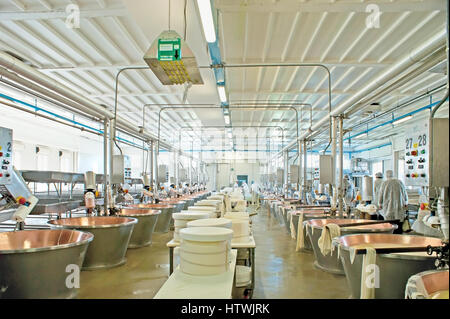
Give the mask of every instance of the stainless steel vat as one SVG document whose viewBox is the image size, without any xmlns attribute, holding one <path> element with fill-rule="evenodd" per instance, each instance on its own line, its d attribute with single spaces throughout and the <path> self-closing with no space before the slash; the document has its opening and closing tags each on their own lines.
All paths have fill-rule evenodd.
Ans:
<svg viewBox="0 0 450 319">
<path fill-rule="evenodd" d="M 93 217 L 86 217 L 66 218 L 55 220 L 51 220 L 48 222 L 52 227 L 57 228 L 73 229 L 91 232 L 95 236 L 87 251 L 83 266 L 83 270 L 93 270 L 103 268 L 109 268 L 119 266 L 127 262 L 125 256 L 134 226 L 137 222 L 137 218 L 106 216 L 95 216 Z"/>
<path fill-rule="evenodd" d="M 445 298 L 448 299 L 449 281 L 449 270 L 444 270 L 432 270 L 426 271 L 416 274 L 412 277 L 409 278 L 407 288 L 405 294 L 407 299 L 441 299 Z M 438 297 L 433 294 L 446 291 L 447 291 L 447 296 L 442 295 Z M 417 281 L 421 281 L 424 286 L 418 285 Z M 409 286 L 411 282 L 413 285 Z"/>
<path fill-rule="evenodd" d="M 335 274 L 344 275 L 344 270 L 341 262 L 338 258 L 337 251 L 324 256 L 320 250 L 318 243 L 319 238 L 321 237 L 323 226 L 327 224 L 355 224 L 369 221 L 362 219 L 312 219 L 303 223 L 309 225 L 306 228 L 308 236 L 312 245 L 316 261 L 314 263 L 315 266 L 320 269 Z M 389 223 L 380 223 L 378 224 L 357 226 L 351 227 L 340 227 L 341 235 L 364 233 L 391 233 L 398 227 Z"/>
<path fill-rule="evenodd" d="M 303 217 L 303 221 L 305 221 L 313 219 L 323 219 L 327 218 L 327 216 L 323 211 L 315 210 L 300 210 L 298 211 L 293 211 L 292 214 L 292 221 L 296 231 L 297 233 L 298 228 L 298 224 L 300 216 L 300 212 L 303 212 L 304 216 Z M 313 249 L 309 238 L 307 235 L 306 231 L 305 226 L 303 226 L 304 236 L 304 245 L 303 250 L 306 251 L 312 252 Z M 290 224 L 289 227 L 290 229 Z"/>
<path fill-rule="evenodd" d="M 128 248 L 138 248 L 146 246 L 152 244 L 152 235 L 155 229 L 156 224 L 161 211 L 144 208 L 122 208 L 118 215 L 124 217 L 132 217 L 137 219 L 138 223 L 134 227 L 128 246 Z"/>
<path fill-rule="evenodd" d="M 158 203 L 160 204 L 140 204 L 130 205 L 129 207 L 147 208 L 157 210 L 159 210 L 161 213 L 158 217 L 154 232 L 159 233 L 166 233 L 169 231 L 170 225 L 172 218 L 172 214 L 175 213 L 175 206 L 173 205 L 164 204 Z"/>
<path fill-rule="evenodd" d="M 166 205 L 166 204 L 175 206 L 175 211 L 173 211 L 177 213 L 182 211 L 181 210 L 185 209 L 185 207 L 187 203 L 186 201 L 177 199 L 164 199 L 160 201 L 160 204 Z M 187 210 L 187 207 L 186 208 Z"/>
<path fill-rule="evenodd" d="M 76 265 L 80 269 L 83 263 L 89 243 L 93 240 L 94 236 L 90 233 L 73 230 L 61 229 L 63 230 L 30 230 L 0 233 L 0 288 L 0 298 L 31 298 L 35 299 L 50 298 L 74 298 L 77 294 L 77 288 L 69 288 L 66 284 L 67 277 L 74 271 L 69 269 L 67 265 Z"/>
<path fill-rule="evenodd" d="M 389 234 L 354 234 L 339 237 L 334 240 L 333 244 L 340 247 L 340 256 L 351 293 L 352 298 L 360 298 L 360 292 L 363 254 L 356 255 L 352 264 L 350 258 L 350 247 L 365 245 L 375 245 L 380 248 L 384 246 L 388 248 L 395 244 L 400 247 L 411 246 L 418 247 L 437 246 L 441 246 L 441 240 L 437 238 L 407 235 Z M 379 269 L 379 288 L 375 288 L 375 299 L 403 299 L 407 282 L 410 276 L 426 270 L 435 269 L 434 262 L 436 256 L 430 256 L 425 252 L 419 252 L 417 253 L 403 253 L 377 254 L 376 259 L 376 264 Z"/>
</svg>

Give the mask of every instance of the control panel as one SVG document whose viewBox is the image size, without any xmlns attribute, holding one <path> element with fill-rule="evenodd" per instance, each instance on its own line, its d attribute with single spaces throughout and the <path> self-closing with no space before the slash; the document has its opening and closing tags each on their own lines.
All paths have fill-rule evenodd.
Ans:
<svg viewBox="0 0 450 319">
<path fill-rule="evenodd" d="M 0 163 L 1 167 L 0 172 L 0 185 L 9 185 L 12 181 L 11 177 L 12 163 L 12 130 L 7 128 L 0 127 Z"/>
<path fill-rule="evenodd" d="M 422 122 L 424 123 L 411 126 L 405 135 L 405 166 L 404 170 L 405 178 L 405 186 L 429 186 L 429 132 L 429 126 L 427 121 Z"/>
</svg>

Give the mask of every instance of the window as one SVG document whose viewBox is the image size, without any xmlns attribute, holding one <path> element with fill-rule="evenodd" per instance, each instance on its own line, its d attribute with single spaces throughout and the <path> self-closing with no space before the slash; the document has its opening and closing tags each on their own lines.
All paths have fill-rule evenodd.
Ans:
<svg viewBox="0 0 450 319">
<path fill-rule="evenodd" d="M 383 172 L 383 162 L 381 161 L 375 161 L 377 162 L 372 162 L 372 176 L 375 180 L 375 174 L 379 172 Z"/>
</svg>

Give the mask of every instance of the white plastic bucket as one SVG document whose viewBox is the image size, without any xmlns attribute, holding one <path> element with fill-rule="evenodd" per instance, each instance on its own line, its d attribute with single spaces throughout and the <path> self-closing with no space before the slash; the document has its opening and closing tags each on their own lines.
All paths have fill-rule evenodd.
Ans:
<svg viewBox="0 0 450 319">
<path fill-rule="evenodd" d="M 185 273 L 192 275 L 216 275 L 227 271 L 231 260 L 230 254 L 231 250 L 231 239 L 233 235 L 233 230 L 221 227 L 188 227 L 180 230 L 181 243 L 180 248 L 180 269 Z"/>
</svg>

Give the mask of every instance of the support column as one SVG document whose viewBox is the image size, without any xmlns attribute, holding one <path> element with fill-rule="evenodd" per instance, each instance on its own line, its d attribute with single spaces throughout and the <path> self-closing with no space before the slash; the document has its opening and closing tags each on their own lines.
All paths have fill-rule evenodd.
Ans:
<svg viewBox="0 0 450 319">
<path fill-rule="evenodd" d="M 103 137 L 103 166 L 104 164 L 103 174 L 104 178 L 103 179 L 103 186 L 104 208 L 104 213 L 106 216 L 107 210 L 108 212 L 109 199 L 107 195 L 108 185 L 108 133 L 108 129 L 109 119 L 105 118 L 104 122 Z"/>
<path fill-rule="evenodd" d="M 113 208 L 115 205 L 114 201 L 113 188 L 112 182 L 113 170 L 113 166 L 114 144 L 114 124 L 113 126 L 114 121 L 109 122 L 109 165 L 108 186 L 106 196 L 109 196 L 108 200 L 109 206 L 109 208 Z M 106 212 L 104 213 L 107 215 L 110 213 Z"/>
<path fill-rule="evenodd" d="M 307 141 L 305 140 L 303 140 L 303 187 L 304 199 L 306 200 L 307 197 L 306 194 L 307 193 L 309 189 L 307 181 Z"/>
<path fill-rule="evenodd" d="M 332 210 L 336 210 L 337 206 L 337 199 L 338 195 L 337 188 L 337 180 L 336 176 L 337 174 L 336 169 L 337 167 L 336 162 L 337 140 L 337 121 L 336 117 L 332 117 L 332 128 L 331 126 L 332 134 L 331 148 L 332 164 L 332 177 L 333 175 L 332 184 L 332 188 L 330 191 L 332 192 L 331 196 L 332 196 L 331 204 Z"/>
<path fill-rule="evenodd" d="M 303 199 L 303 183 L 303 170 L 302 151 L 302 145 L 301 141 L 298 141 L 298 173 L 299 177 L 298 184 L 298 189 L 300 198 Z"/>
<path fill-rule="evenodd" d="M 284 195 L 287 196 L 288 194 L 288 174 L 289 166 L 288 151 L 285 151 L 284 154 L 284 174 L 283 172 L 284 186 L 283 184 Z"/>
<path fill-rule="evenodd" d="M 343 124 L 343 117 L 339 117 L 339 217 L 343 219 L 343 208 L 344 192 L 345 192 L 343 184 L 343 137 L 344 133 Z"/>
</svg>

